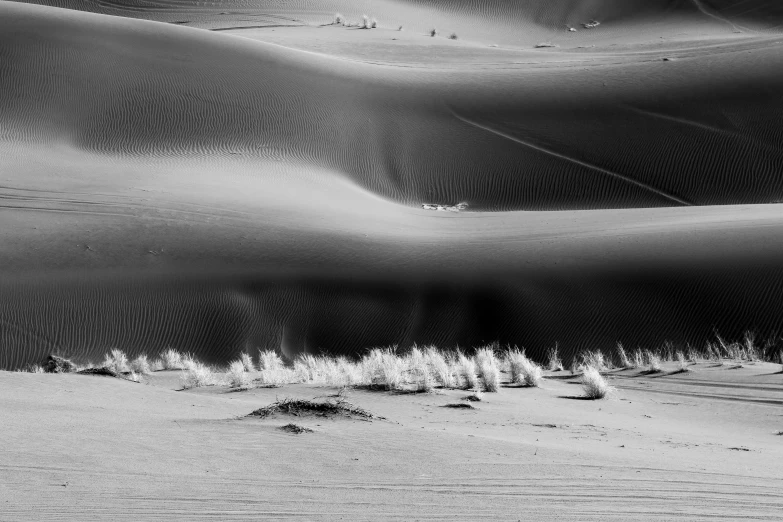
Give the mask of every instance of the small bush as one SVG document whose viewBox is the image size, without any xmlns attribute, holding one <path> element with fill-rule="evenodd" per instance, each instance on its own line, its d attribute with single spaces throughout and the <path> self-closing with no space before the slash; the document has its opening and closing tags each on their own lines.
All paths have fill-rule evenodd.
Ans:
<svg viewBox="0 0 783 522">
<path fill-rule="evenodd" d="M 338 13 L 336 13 L 333 20 L 333 24 L 336 25 L 343 25 L 346 21 L 342 14 Z"/>
<path fill-rule="evenodd" d="M 245 368 L 244 361 L 239 360 L 231 363 L 228 370 L 227 375 L 228 384 L 232 388 L 244 389 L 248 388 L 251 383 Z"/>
<path fill-rule="evenodd" d="M 168 349 L 160 354 L 160 361 L 162 364 L 162 370 L 179 370 L 184 369 L 184 367 L 181 353 L 173 349 Z"/>
<path fill-rule="evenodd" d="M 449 37 L 449 39 L 454 40 L 458 40 L 458 35 L 455 33 L 451 33 Z"/>
<path fill-rule="evenodd" d="M 640 368 L 644 366 L 644 356 L 641 350 L 637 349 L 634 354 L 633 364 L 633 368 Z"/>
<path fill-rule="evenodd" d="M 147 375 L 151 373 L 151 366 L 146 355 L 140 355 L 130 362 L 129 365 L 131 371 L 143 375 Z"/>
<path fill-rule="evenodd" d="M 612 388 L 596 368 L 588 366 L 584 368 L 581 383 L 586 397 L 593 400 L 605 398 Z"/>
<path fill-rule="evenodd" d="M 540 366 L 526 357 L 525 352 L 515 349 L 507 352 L 507 363 L 509 367 L 512 382 L 524 386 L 535 387 L 539 386 L 543 377 L 543 372 Z"/>
<path fill-rule="evenodd" d="M 648 350 L 646 353 L 649 367 L 648 370 L 649 373 L 657 373 L 662 371 L 661 366 L 661 358 L 656 354 Z"/>
<path fill-rule="evenodd" d="M 436 37 L 438 34 L 438 32 L 436 28 L 432 28 L 429 33 L 431 37 Z"/>
<path fill-rule="evenodd" d="M 688 363 L 682 351 L 677 351 L 676 354 L 676 358 L 678 363 L 679 371 L 684 372 L 688 371 Z"/>
<path fill-rule="evenodd" d="M 126 373 L 130 371 L 127 356 L 122 350 L 114 349 L 108 354 L 106 354 L 102 365 L 118 374 L 122 373 Z"/>
<path fill-rule="evenodd" d="M 286 367 L 282 359 L 275 351 L 271 350 L 259 350 L 259 366 L 261 370 L 276 370 Z"/>
<path fill-rule="evenodd" d="M 205 365 L 194 361 L 192 359 L 187 363 L 189 368 L 183 371 L 181 378 L 181 382 L 183 389 L 188 389 L 197 387 L 210 386 L 216 384 L 217 380 L 213 371 Z"/>
<path fill-rule="evenodd" d="M 469 388 L 478 389 L 479 383 L 475 361 L 461 353 L 458 354 L 458 369 L 460 377 L 462 381 L 462 386 L 465 388 Z"/>
<path fill-rule="evenodd" d="M 556 343 L 554 347 L 550 348 L 548 352 L 548 369 L 553 372 L 563 371 L 564 367 L 559 355 L 559 345 Z"/>
<path fill-rule="evenodd" d="M 252 357 L 246 353 L 240 353 L 240 360 L 242 364 L 245 371 L 248 372 L 252 372 L 256 370 Z"/>
<path fill-rule="evenodd" d="M 372 19 L 370 26 L 370 28 L 372 28 L 373 29 L 378 27 L 378 23 L 376 19 Z"/>
<path fill-rule="evenodd" d="M 429 347 L 425 352 L 425 358 L 437 383 L 444 388 L 452 388 L 456 387 L 456 381 L 450 364 L 440 352 L 434 347 Z"/>
<path fill-rule="evenodd" d="M 637 367 L 631 362 L 621 342 L 618 342 L 616 346 L 620 362 L 620 366 L 625 369 L 633 368 Z"/>
</svg>

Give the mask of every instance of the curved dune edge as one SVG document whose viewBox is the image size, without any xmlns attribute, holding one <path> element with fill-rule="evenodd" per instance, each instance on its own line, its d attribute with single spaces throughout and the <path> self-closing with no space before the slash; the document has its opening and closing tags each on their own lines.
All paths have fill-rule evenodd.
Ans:
<svg viewBox="0 0 783 522">
<path fill-rule="evenodd" d="M 0 234 L 0 368 L 15 368 L 53 351 L 89 359 L 114 346 L 134 355 L 172 346 L 216 363 L 255 346 L 280 347 L 289 357 L 307 350 L 350 354 L 371 346 L 425 344 L 472 346 L 495 341 L 523 346 L 534 356 L 559 341 L 565 356 L 596 345 L 656 345 L 664 341 L 701 343 L 717 328 L 729 339 L 753 328 L 762 339 L 778 328 L 782 220 L 777 206 L 615 209 L 619 208 L 768 202 L 782 200 L 778 68 L 781 57 L 774 39 L 671 62 L 649 59 L 617 65 L 484 71 L 461 74 L 367 66 L 209 32 L 35 6 L 0 3 L 0 157 L 3 224 Z M 474 210 L 569 210 L 565 212 L 436 213 L 417 209 L 422 203 L 464 203 Z"/>
</svg>

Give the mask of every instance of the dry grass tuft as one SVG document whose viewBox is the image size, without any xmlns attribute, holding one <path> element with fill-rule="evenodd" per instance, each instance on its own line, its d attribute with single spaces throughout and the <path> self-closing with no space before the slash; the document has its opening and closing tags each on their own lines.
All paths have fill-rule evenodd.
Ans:
<svg viewBox="0 0 783 522">
<path fill-rule="evenodd" d="M 541 367 L 527 357 L 524 352 L 517 349 L 509 350 L 506 356 L 507 361 L 510 371 L 512 383 L 530 387 L 538 387 L 543 377 L 543 372 Z"/>
<path fill-rule="evenodd" d="M 464 354 L 458 352 L 457 369 L 461 382 L 462 387 L 468 389 L 479 389 L 479 382 L 476 365 L 474 360 L 465 356 Z"/>
<path fill-rule="evenodd" d="M 256 371 L 256 368 L 252 358 L 249 354 L 245 353 L 240 353 L 240 362 L 242 363 L 243 367 L 246 372 L 252 372 Z"/>
<path fill-rule="evenodd" d="M 277 414 L 297 416 L 311 416 L 328 417 L 339 416 L 366 419 L 371 419 L 376 417 L 365 410 L 354 406 L 345 401 L 342 397 L 337 397 L 318 402 L 314 401 L 288 398 L 251 412 L 250 416 L 254 416 L 264 418 Z"/>
<path fill-rule="evenodd" d="M 250 386 L 250 380 L 247 372 L 246 371 L 244 361 L 240 360 L 232 362 L 229 366 L 226 377 L 228 381 L 228 385 L 232 388 L 241 389 L 248 389 Z"/>
<path fill-rule="evenodd" d="M 152 369 L 147 356 L 145 355 L 140 355 L 130 362 L 129 365 L 131 371 L 143 375 L 147 375 L 151 373 Z"/>
<path fill-rule="evenodd" d="M 106 353 L 102 366 L 109 369 L 118 374 L 126 373 L 130 371 L 129 363 L 126 355 L 122 350 L 114 349 L 107 355 Z"/>
<path fill-rule="evenodd" d="M 636 368 L 635 364 L 631 362 L 621 342 L 617 342 L 616 349 L 617 350 L 620 362 L 620 366 L 625 369 Z"/>
<path fill-rule="evenodd" d="M 278 429 L 294 434 L 311 433 L 315 432 L 312 429 L 294 424 L 290 423 L 281 427 Z"/>
<path fill-rule="evenodd" d="M 557 342 L 554 347 L 550 348 L 548 352 L 548 370 L 554 372 L 563 371 L 564 367 L 559 355 L 559 346 Z"/>
<path fill-rule="evenodd" d="M 261 370 L 278 370 L 284 368 L 285 364 L 279 354 L 272 350 L 259 350 L 259 366 Z"/>
<path fill-rule="evenodd" d="M 662 371 L 661 364 L 661 360 L 660 356 L 656 354 L 649 350 L 647 350 L 646 355 L 647 360 L 649 367 L 647 371 L 649 373 L 658 373 Z"/>
<path fill-rule="evenodd" d="M 607 382 L 597 369 L 590 366 L 584 367 L 581 383 L 586 397 L 593 400 L 605 398 L 613 389 Z"/>
<path fill-rule="evenodd" d="M 180 370 L 184 369 L 183 358 L 181 353 L 173 349 L 168 349 L 160 354 L 160 361 L 162 365 L 162 370 Z"/>
<path fill-rule="evenodd" d="M 209 386 L 217 384 L 218 380 L 212 369 L 201 363 L 197 362 L 191 358 L 186 362 L 187 366 L 187 369 L 183 370 L 181 377 L 181 384 L 184 389 L 189 389 L 197 387 Z"/>
</svg>

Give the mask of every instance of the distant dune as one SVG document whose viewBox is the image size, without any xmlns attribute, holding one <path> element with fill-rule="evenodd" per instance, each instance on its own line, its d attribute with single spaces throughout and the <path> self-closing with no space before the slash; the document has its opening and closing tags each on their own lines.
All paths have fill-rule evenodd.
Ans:
<svg viewBox="0 0 783 522">
<path fill-rule="evenodd" d="M 0 1 L 0 368 L 16 367 L 55 350 L 88 359 L 114 346 L 134 354 L 174 346 L 218 363 L 252 346 L 281 347 L 289 357 L 305 350 L 352 353 L 373 345 L 425 343 L 468 346 L 495 341 L 523 345 L 534 355 L 558 341 L 566 354 L 599 343 L 701 342 L 717 328 L 728 338 L 751 328 L 766 336 L 780 328 L 783 214 L 775 203 L 783 201 L 783 53 L 783 10 L 768 2 L 688 1 L 393 1 L 357 2 L 292 2 L 282 10 L 273 2 L 229 2 L 214 6 L 175 2 L 47 2 L 45 6 Z M 378 18 L 382 28 L 370 31 L 328 25 L 337 11 L 354 20 L 364 13 Z M 426 204 L 468 205 L 460 214 L 421 209 Z M 433 26 L 443 31 L 436 39 L 423 34 Z"/>
</svg>

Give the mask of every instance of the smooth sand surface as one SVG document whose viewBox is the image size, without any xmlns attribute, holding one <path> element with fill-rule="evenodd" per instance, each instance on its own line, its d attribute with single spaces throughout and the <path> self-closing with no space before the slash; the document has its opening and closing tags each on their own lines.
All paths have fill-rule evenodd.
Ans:
<svg viewBox="0 0 783 522">
<path fill-rule="evenodd" d="M 470 2 L 404 1 L 302 2 L 47 2 L 48 6 L 0 1 L 0 368 L 14 369 L 55 351 L 84 361 L 117 346 L 133 356 L 171 346 L 219 364 L 247 349 L 280 347 L 288 357 L 304 352 L 356 353 L 369 346 L 425 344 L 472 346 L 495 341 L 523 346 L 535 357 L 558 341 L 566 359 L 581 349 L 615 345 L 656 347 L 666 340 L 700 345 L 716 330 L 731 340 L 752 329 L 764 340 L 781 331 L 783 194 L 781 134 L 783 63 L 780 9 L 768 2 L 587 1 Z M 328 25 L 337 11 L 355 22 L 364 13 L 379 20 L 378 30 Z M 468 205 L 459 213 L 424 210 L 422 204 Z M 592 30 L 579 24 L 600 21 Z"/>
<path fill-rule="evenodd" d="M 699 362 L 688 374 L 645 376 L 627 369 L 609 378 L 619 388 L 609 401 L 574 400 L 582 391 L 572 378 L 545 379 L 541 389 L 503 387 L 499 393 L 486 393 L 473 411 L 444 408 L 468 394 L 449 389 L 431 394 L 405 395 L 349 390 L 347 400 L 387 420 L 359 420 L 298 417 L 247 418 L 248 413 L 285 397 L 312 399 L 333 394 L 336 389 L 305 385 L 235 392 L 220 386 L 177 392 L 178 372 L 156 372 L 141 384 L 105 377 L 0 372 L 1 454 L 0 518 L 7 520 L 275 520 L 292 518 L 314 520 L 690 520 L 779 520 L 783 504 L 780 469 L 783 392 L 778 364 L 748 364 L 737 370 Z M 315 432 L 295 435 L 278 430 L 292 421 Z"/>
</svg>

